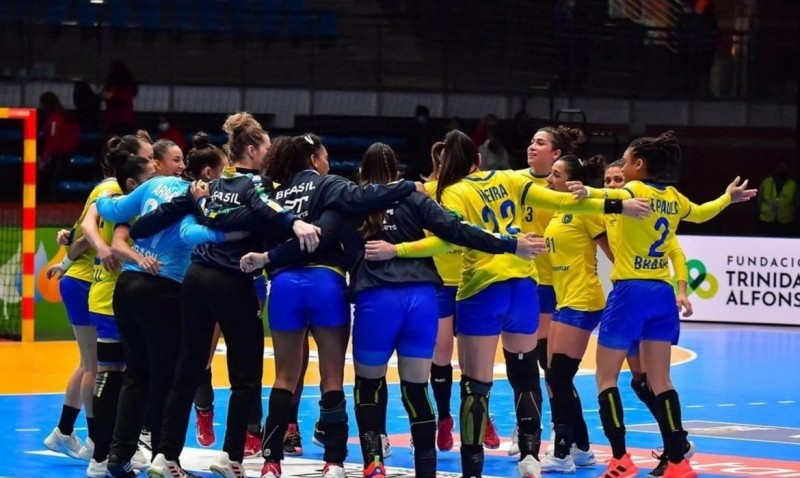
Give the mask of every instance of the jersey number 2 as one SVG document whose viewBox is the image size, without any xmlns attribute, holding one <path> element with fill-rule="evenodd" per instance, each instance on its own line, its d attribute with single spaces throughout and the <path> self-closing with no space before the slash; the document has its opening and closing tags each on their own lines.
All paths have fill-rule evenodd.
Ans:
<svg viewBox="0 0 800 478">
<path fill-rule="evenodd" d="M 654 229 L 657 231 L 661 231 L 661 237 L 657 240 L 651 245 L 648 253 L 650 257 L 663 257 L 665 253 L 657 250 L 663 245 L 667 238 L 669 233 L 669 222 L 666 217 L 661 217 L 654 223 Z"/>
<path fill-rule="evenodd" d="M 500 217 L 505 220 L 505 233 L 511 235 L 517 235 L 521 230 L 513 225 L 515 217 L 515 205 L 513 201 L 509 199 L 500 204 Z M 482 219 L 484 223 L 491 226 L 493 233 L 501 233 L 500 229 L 500 225 L 497 217 L 493 210 L 487 205 L 482 210 Z"/>
</svg>

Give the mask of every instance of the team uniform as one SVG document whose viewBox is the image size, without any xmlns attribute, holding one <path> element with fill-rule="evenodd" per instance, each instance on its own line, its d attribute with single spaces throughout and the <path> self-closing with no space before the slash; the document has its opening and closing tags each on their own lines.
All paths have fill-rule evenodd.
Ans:
<svg viewBox="0 0 800 478">
<path fill-rule="evenodd" d="M 113 293 L 113 311 L 121 332 L 126 363 L 125 384 L 119 399 L 119 408 L 109 460 L 124 463 L 130 460 L 137 448 L 142 416 L 148 399 L 153 419 L 151 441 L 155 454 L 163 444 L 161 437 L 161 419 L 179 351 L 174 341 L 180 334 L 180 298 L 181 283 L 188 267 L 191 252 L 196 245 L 206 242 L 218 242 L 224 240 L 224 234 L 198 225 L 193 217 L 187 217 L 184 221 L 165 230 L 156 236 L 135 240 L 131 247 L 140 255 L 155 257 L 161 265 L 158 275 L 153 276 L 137 264 L 129 262 L 124 263 Z M 97 210 L 105 221 L 128 222 L 174 197 L 188 192 L 189 183 L 174 177 L 159 177 L 148 180 L 127 196 L 116 198 L 98 198 Z"/>
<path fill-rule="evenodd" d="M 352 277 L 351 288 L 355 296 L 355 310 L 353 332 L 353 355 L 357 363 L 369 366 L 384 366 L 396 349 L 398 357 L 432 359 L 437 335 L 436 289 L 443 284 L 430 258 L 399 258 L 386 261 L 359 261 Z M 446 240 L 479 248 L 490 253 L 515 252 L 516 240 L 508 236 L 500 238 L 461 223 L 443 211 L 441 207 L 425 195 L 415 193 L 388 211 L 382 230 L 367 240 L 382 240 L 395 244 L 422 239 L 426 235 L 423 228 Z M 414 447 L 416 477 L 435 477 L 436 466 L 435 435 L 435 418 L 428 396 L 426 383 L 401 382 L 404 404 L 409 416 Z M 378 437 L 377 420 L 367 419 L 378 407 L 376 401 L 381 380 L 356 377 L 356 413 L 365 466 L 377 458 L 382 460 Z M 396 304 L 391 309 L 386 308 L 386 303 Z"/>
<path fill-rule="evenodd" d="M 539 309 L 533 263 L 511 255 L 493 256 L 468 248 L 464 254 L 462 276 L 457 295 L 456 314 L 459 318 L 457 325 L 458 334 L 477 336 L 497 336 L 501 331 L 531 335 L 537 330 Z M 517 236 L 521 233 L 522 207 L 527 206 L 570 212 L 600 213 L 604 211 L 604 202 L 577 202 L 571 195 L 554 192 L 535 185 L 517 172 L 497 171 L 478 172 L 470 174 L 444 190 L 441 197 L 443 206 L 459 215 L 469 222 L 481 225 L 492 232 Z M 538 454 L 540 442 L 540 422 L 541 394 L 535 350 L 522 354 L 511 354 L 504 350 L 509 379 L 514 391 L 520 435 L 519 442 L 524 461 Z M 486 401 L 491 385 L 462 375 L 461 443 L 462 467 L 466 476 L 481 473 L 483 461 L 482 445 L 486 410 Z"/>
<path fill-rule="evenodd" d="M 454 317 L 455 313 L 455 303 L 456 295 L 461 276 L 461 270 L 463 259 L 463 249 L 459 246 L 454 246 L 448 250 L 432 257 L 437 271 L 442 281 L 442 285 L 437 290 L 437 301 L 439 314 L 439 318 Z M 429 197 L 435 197 L 438 181 L 429 181 L 424 184 L 425 191 Z"/>
<path fill-rule="evenodd" d="M 551 314 L 555 313 L 557 301 L 553 286 L 553 277 L 552 266 L 549 254 L 539 254 L 534 259 L 536 274 L 533 278 L 537 281 L 537 291 L 540 313 Z M 523 233 L 533 233 L 540 237 L 544 236 L 547 227 L 555 211 L 526 205 L 523 209 L 521 229 Z M 547 175 L 536 175 L 531 167 L 517 172 L 534 184 L 541 187 L 547 187 Z"/>
</svg>

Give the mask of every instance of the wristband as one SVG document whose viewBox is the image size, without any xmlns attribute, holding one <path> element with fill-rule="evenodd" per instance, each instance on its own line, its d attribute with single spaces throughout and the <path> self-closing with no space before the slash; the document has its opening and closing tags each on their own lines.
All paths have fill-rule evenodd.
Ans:
<svg viewBox="0 0 800 478">
<path fill-rule="evenodd" d="M 59 268 L 63 271 L 61 272 L 66 272 L 67 270 L 73 262 L 66 254 L 61 261 L 59 265 Z"/>
<path fill-rule="evenodd" d="M 618 199 L 608 199 L 608 198 L 604 200 L 604 214 L 621 214 L 623 211 L 623 205 L 622 200 Z"/>
</svg>

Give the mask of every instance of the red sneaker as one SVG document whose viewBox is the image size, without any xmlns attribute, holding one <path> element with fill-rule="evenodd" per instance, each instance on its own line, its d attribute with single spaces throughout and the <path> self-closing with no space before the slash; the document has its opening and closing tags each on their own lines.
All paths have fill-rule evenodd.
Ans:
<svg viewBox="0 0 800 478">
<path fill-rule="evenodd" d="M 214 414 L 213 408 L 205 411 L 202 411 L 195 409 L 196 413 L 196 439 L 198 444 L 202 447 L 211 447 L 216 441 L 215 433 L 213 424 Z"/>
<path fill-rule="evenodd" d="M 364 468 L 363 477 L 366 478 L 385 478 L 385 472 L 386 474 L 384 463 L 376 459 Z"/>
<path fill-rule="evenodd" d="M 262 468 L 260 478 L 280 478 L 282 473 L 280 463 L 274 462 L 265 462 Z"/>
<path fill-rule="evenodd" d="M 679 464 L 675 464 L 671 462 L 668 464 L 663 476 L 663 478 L 697 478 L 698 474 L 692 469 L 688 459 L 683 459 Z"/>
<path fill-rule="evenodd" d="M 629 454 L 625 454 L 621 459 L 612 459 L 609 463 L 605 472 L 599 478 L 624 478 L 637 477 L 639 470 L 632 461 Z"/>
<path fill-rule="evenodd" d="M 248 431 L 246 435 L 245 445 L 244 450 L 244 458 L 251 458 L 260 457 L 262 454 L 261 441 L 261 437 Z"/>
<path fill-rule="evenodd" d="M 448 451 L 452 449 L 454 445 L 453 435 L 454 421 L 452 417 L 448 417 L 439 421 L 437 427 L 437 446 L 440 451 Z"/>
<path fill-rule="evenodd" d="M 497 430 L 492 417 L 487 417 L 486 424 L 486 430 L 483 445 L 484 443 L 484 447 L 491 449 L 495 449 L 499 448 L 500 444 L 500 439 L 498 435 Z"/>
</svg>

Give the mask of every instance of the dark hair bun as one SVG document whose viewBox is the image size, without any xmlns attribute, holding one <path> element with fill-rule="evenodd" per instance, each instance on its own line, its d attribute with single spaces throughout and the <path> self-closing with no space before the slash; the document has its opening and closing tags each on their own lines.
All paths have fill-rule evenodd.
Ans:
<svg viewBox="0 0 800 478">
<path fill-rule="evenodd" d="M 192 144 L 195 149 L 203 149 L 208 147 L 211 145 L 208 134 L 202 131 L 198 131 L 193 137 Z"/>
</svg>

